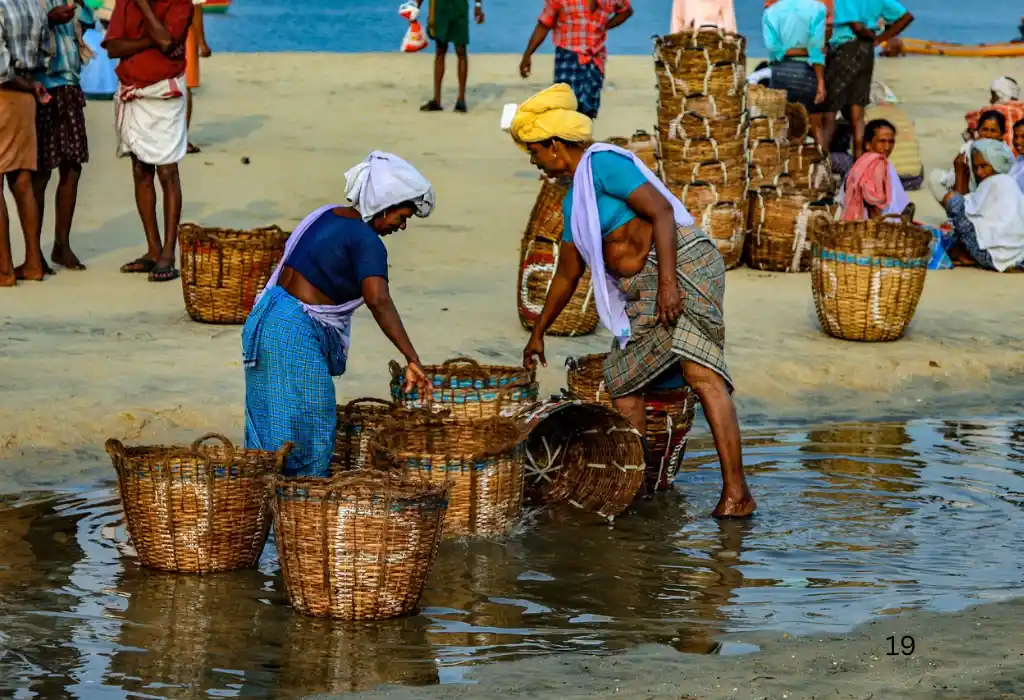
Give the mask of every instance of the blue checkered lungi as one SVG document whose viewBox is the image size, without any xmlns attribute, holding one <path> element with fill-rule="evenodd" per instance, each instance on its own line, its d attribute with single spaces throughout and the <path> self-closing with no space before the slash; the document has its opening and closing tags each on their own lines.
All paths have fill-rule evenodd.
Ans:
<svg viewBox="0 0 1024 700">
<path fill-rule="evenodd" d="M 287 441 L 295 445 L 284 469 L 287 476 L 329 476 L 330 460 L 334 448 L 337 416 L 334 384 L 331 377 L 343 374 L 345 367 L 345 352 L 336 336 L 305 313 L 299 301 L 279 286 L 269 289 L 247 318 L 242 334 L 242 347 L 246 389 L 245 404 L 245 447 L 276 452 Z"/>
<path fill-rule="evenodd" d="M 555 53 L 555 60 L 554 83 L 567 83 L 572 88 L 578 103 L 578 111 L 593 119 L 597 117 L 600 106 L 601 96 L 604 80 L 604 73 L 591 61 L 585 64 L 581 64 L 576 53 L 556 46 Z"/>
</svg>

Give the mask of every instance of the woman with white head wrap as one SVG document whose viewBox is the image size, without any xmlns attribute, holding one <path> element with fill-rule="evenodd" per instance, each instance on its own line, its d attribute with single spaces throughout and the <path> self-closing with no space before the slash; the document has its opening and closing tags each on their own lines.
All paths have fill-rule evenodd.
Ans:
<svg viewBox="0 0 1024 700">
<path fill-rule="evenodd" d="M 1018 83 L 1014 79 L 1007 76 L 1003 76 L 994 80 L 990 87 L 991 95 L 991 104 L 996 105 L 1020 100 L 1021 91 Z"/>
<path fill-rule="evenodd" d="M 430 183 L 416 168 L 396 155 L 375 151 L 345 174 L 347 203 L 323 206 L 307 216 L 290 236 L 282 258 L 247 319 L 241 339 L 246 385 L 246 447 L 274 451 L 288 441 L 294 444 L 284 473 L 291 475 L 328 476 L 336 429 L 336 400 L 332 376 L 340 376 L 346 369 L 352 313 L 365 302 L 381 329 L 407 360 L 406 390 L 430 385 L 389 293 L 387 252 L 380 238 L 404 229 L 410 217 L 428 217 L 434 206 L 434 192 Z"/>
</svg>

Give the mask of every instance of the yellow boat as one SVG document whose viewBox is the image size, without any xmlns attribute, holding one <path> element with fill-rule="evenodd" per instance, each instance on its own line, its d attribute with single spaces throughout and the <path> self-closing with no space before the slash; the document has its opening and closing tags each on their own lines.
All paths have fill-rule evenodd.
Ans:
<svg viewBox="0 0 1024 700">
<path fill-rule="evenodd" d="M 952 57 L 1024 57 L 1024 42 L 1018 43 L 984 44 L 970 45 L 927 41 L 907 38 L 901 40 L 903 53 L 913 55 L 947 56 Z"/>
</svg>

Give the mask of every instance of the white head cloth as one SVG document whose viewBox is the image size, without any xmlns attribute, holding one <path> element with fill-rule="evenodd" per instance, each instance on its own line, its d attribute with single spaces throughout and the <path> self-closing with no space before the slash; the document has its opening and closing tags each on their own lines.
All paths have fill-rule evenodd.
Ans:
<svg viewBox="0 0 1024 700">
<path fill-rule="evenodd" d="M 1003 76 L 994 80 L 990 87 L 991 92 L 997 97 L 999 103 L 1003 103 L 1011 101 L 1016 101 L 1020 99 L 1021 92 L 1019 84 L 1013 79 L 1009 77 Z"/>
<path fill-rule="evenodd" d="M 431 183 L 412 165 L 398 156 L 387 152 L 372 151 L 365 160 L 345 173 L 347 199 L 360 213 L 364 221 L 368 221 L 376 214 L 390 207 L 409 201 L 413 202 L 416 208 L 416 216 L 424 218 L 430 215 L 435 205 L 435 195 Z"/>
</svg>

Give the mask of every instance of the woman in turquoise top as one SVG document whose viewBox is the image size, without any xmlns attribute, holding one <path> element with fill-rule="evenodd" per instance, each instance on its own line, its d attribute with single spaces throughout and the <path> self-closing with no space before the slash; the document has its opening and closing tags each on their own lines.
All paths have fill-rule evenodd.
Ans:
<svg viewBox="0 0 1024 700">
<path fill-rule="evenodd" d="M 820 119 L 817 115 L 826 97 L 825 72 L 826 6 L 818 0 L 781 0 L 765 10 L 762 21 L 763 35 L 772 69 L 770 88 L 786 90 L 788 101 L 802 104 L 811 115 L 816 139 L 820 137 Z"/>
<path fill-rule="evenodd" d="M 642 435 L 646 428 L 645 392 L 685 381 L 700 400 L 716 443 L 723 480 L 722 494 L 713 514 L 717 517 L 746 517 L 757 508 L 743 475 L 740 430 L 731 396 L 732 382 L 725 363 L 723 312 L 725 266 L 720 253 L 705 232 L 695 227 L 685 209 L 646 168 L 626 152 L 602 150 L 603 145 L 591 145 L 592 120 L 576 111 L 576 101 L 567 85 L 557 84 L 519 106 L 510 128 L 514 140 L 530 154 L 531 161 L 549 177 L 573 177 L 574 183 L 564 201 L 565 226 L 556 268 L 541 315 L 523 352 L 524 365 L 546 364 L 544 334 L 570 301 L 587 266 L 584 257 L 604 267 L 592 271 L 595 300 L 605 326 L 620 328 L 604 366 L 604 385 L 618 409 Z M 572 210 L 574 206 L 588 206 L 584 216 Z"/>
</svg>

